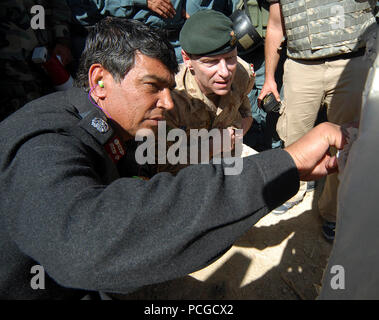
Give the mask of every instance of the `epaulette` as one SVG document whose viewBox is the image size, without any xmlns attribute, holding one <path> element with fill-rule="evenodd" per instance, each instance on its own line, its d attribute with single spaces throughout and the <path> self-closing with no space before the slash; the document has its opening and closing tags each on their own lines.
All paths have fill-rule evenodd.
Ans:
<svg viewBox="0 0 379 320">
<path fill-rule="evenodd" d="M 97 142 L 103 146 L 114 163 L 116 163 L 125 155 L 126 151 L 121 139 L 117 135 L 111 124 L 109 119 L 105 115 L 100 108 L 95 108 L 88 99 L 89 97 L 85 97 L 81 91 L 79 103 L 74 105 L 80 119 L 75 127 L 79 129 L 80 128 L 84 130 L 92 136 Z M 74 127 L 69 131 L 77 131 Z M 79 131 L 77 135 L 80 135 Z"/>
</svg>

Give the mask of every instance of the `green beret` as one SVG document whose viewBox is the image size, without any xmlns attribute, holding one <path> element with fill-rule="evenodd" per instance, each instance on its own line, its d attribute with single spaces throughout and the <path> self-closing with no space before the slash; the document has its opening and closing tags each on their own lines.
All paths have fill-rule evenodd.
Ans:
<svg viewBox="0 0 379 320">
<path fill-rule="evenodd" d="M 185 23 L 181 30 L 179 38 L 180 44 L 182 48 L 186 53 L 198 55 L 215 55 L 228 52 L 234 49 L 236 45 L 236 39 L 233 30 L 233 22 L 226 16 L 220 12 L 212 10 L 201 10 L 192 15 Z"/>
</svg>

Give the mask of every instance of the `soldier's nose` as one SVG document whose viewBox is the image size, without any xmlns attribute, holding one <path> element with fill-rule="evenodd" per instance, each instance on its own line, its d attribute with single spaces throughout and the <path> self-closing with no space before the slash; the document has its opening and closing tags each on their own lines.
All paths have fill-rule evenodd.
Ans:
<svg viewBox="0 0 379 320">
<path fill-rule="evenodd" d="M 229 76 L 229 72 L 226 61 L 224 60 L 226 59 L 221 59 L 218 65 L 218 71 L 219 75 L 223 78 L 227 78 Z"/>
</svg>

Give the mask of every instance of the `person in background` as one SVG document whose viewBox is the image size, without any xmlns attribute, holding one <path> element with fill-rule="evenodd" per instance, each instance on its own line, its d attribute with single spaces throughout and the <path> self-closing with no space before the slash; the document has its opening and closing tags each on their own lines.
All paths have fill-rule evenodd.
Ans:
<svg viewBox="0 0 379 320">
<path fill-rule="evenodd" d="M 169 40 L 174 47 L 178 63 L 182 62 L 181 48 L 179 42 L 179 33 L 184 23 L 189 16 L 200 10 L 207 9 L 213 9 L 227 13 L 231 12 L 229 0 L 208 1 L 194 0 L 139 0 L 117 1 L 107 1 L 103 0 L 99 1 L 91 0 L 67 0 L 68 4 L 71 9 L 75 23 L 72 25 L 73 41 L 75 48 L 74 54 L 77 65 L 81 54 L 84 48 L 85 40 L 89 28 L 94 25 L 104 17 L 111 16 L 138 20 L 152 27 L 160 30 Z"/>
<path fill-rule="evenodd" d="M 50 56 L 60 56 L 63 65 L 67 66 L 72 60 L 70 45 L 69 25 L 71 20 L 71 13 L 65 1 L 54 0 L 50 1 L 11 1 L 6 0 L 0 2 L 0 71 L 2 75 L 0 84 L 3 90 L 0 100 L 0 121 L 4 119 L 27 103 L 48 93 L 55 91 L 51 80 L 40 64 L 36 64 L 32 60 L 34 50 L 38 47 L 45 47 L 48 51 Z"/>
<path fill-rule="evenodd" d="M 172 93 L 175 107 L 167 112 L 166 117 L 168 128 L 182 128 L 189 136 L 192 129 L 231 129 L 231 138 L 235 141 L 235 129 L 242 129 L 242 134 L 246 134 L 253 121 L 248 94 L 254 85 L 254 75 L 249 65 L 237 56 L 236 39 L 234 34 L 232 21 L 222 13 L 214 10 L 201 10 L 193 15 L 187 20 L 180 33 L 180 41 L 184 63 L 180 65 L 179 73 L 175 76 L 176 86 Z M 183 166 L 169 166 L 160 166 L 160 170 L 164 171 L 169 167 L 172 174 Z M 216 151 L 212 149 L 212 143 L 210 143 L 211 154 Z"/>
<path fill-rule="evenodd" d="M 276 131 L 276 125 L 279 114 L 276 112 L 270 112 L 267 114 L 263 109 L 261 103 L 258 99 L 265 81 L 265 67 L 264 44 L 266 36 L 267 27 L 269 12 L 269 3 L 265 0 L 234 0 L 234 11 L 239 10 L 247 15 L 256 31 L 262 39 L 261 45 L 258 46 L 254 45 L 248 49 L 240 48 L 238 55 L 244 60 L 253 66 L 255 74 L 255 81 L 253 89 L 249 94 L 249 98 L 251 105 L 252 114 L 254 121 L 250 129 L 244 137 L 244 143 L 256 150 L 261 151 L 273 148 L 278 148 L 282 146 L 282 142 Z M 275 78 L 278 85 L 279 92 L 282 84 L 283 66 L 285 58 L 285 54 L 281 54 L 280 60 L 275 74 Z"/>
<path fill-rule="evenodd" d="M 284 68 L 284 97 L 282 103 L 281 113 L 277 125 L 277 130 L 285 145 L 289 145 L 301 137 L 315 125 L 320 109 L 325 107 L 328 121 L 341 125 L 359 119 L 362 102 L 362 94 L 370 63 L 365 57 L 367 39 L 363 36 L 371 28 L 375 27 L 377 11 L 376 1 L 372 0 L 360 1 L 349 0 L 339 1 L 327 1 L 316 3 L 311 7 L 306 6 L 303 1 L 271 0 L 270 10 L 265 49 L 266 69 L 265 83 L 260 95 L 260 99 L 270 92 L 274 94 L 277 100 L 281 100 L 274 75 L 279 59 L 279 48 L 285 34 L 287 41 L 287 58 Z M 333 241 L 335 230 L 338 179 L 336 174 L 327 177 L 323 191 L 318 201 L 319 212 L 324 221 L 322 233 L 327 240 Z M 283 212 L 302 201 L 308 186 L 303 182 L 297 195 L 277 210 Z"/>
</svg>

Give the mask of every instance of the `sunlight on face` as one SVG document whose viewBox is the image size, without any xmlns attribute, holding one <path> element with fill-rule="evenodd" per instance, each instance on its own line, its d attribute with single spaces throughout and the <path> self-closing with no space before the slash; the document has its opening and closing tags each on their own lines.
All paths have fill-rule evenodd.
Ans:
<svg viewBox="0 0 379 320">
<path fill-rule="evenodd" d="M 210 94 L 223 95 L 227 94 L 230 90 L 232 82 L 233 82 L 237 66 L 237 48 L 232 51 L 224 54 L 213 56 L 192 57 L 189 61 L 189 63 L 193 71 L 196 80 L 200 88 L 204 94 Z"/>
<path fill-rule="evenodd" d="M 173 103 L 170 89 L 175 86 L 174 76 L 163 63 L 158 60 L 139 53 L 137 53 L 134 66 L 126 75 L 120 83 L 115 82 L 113 78 L 104 80 L 108 82 L 114 81 L 108 90 L 105 108 L 110 116 L 122 129 L 128 138 L 134 137 L 137 131 L 141 129 L 150 129 L 155 131 L 160 120 L 164 120 L 164 112 L 173 108 Z"/>
</svg>

